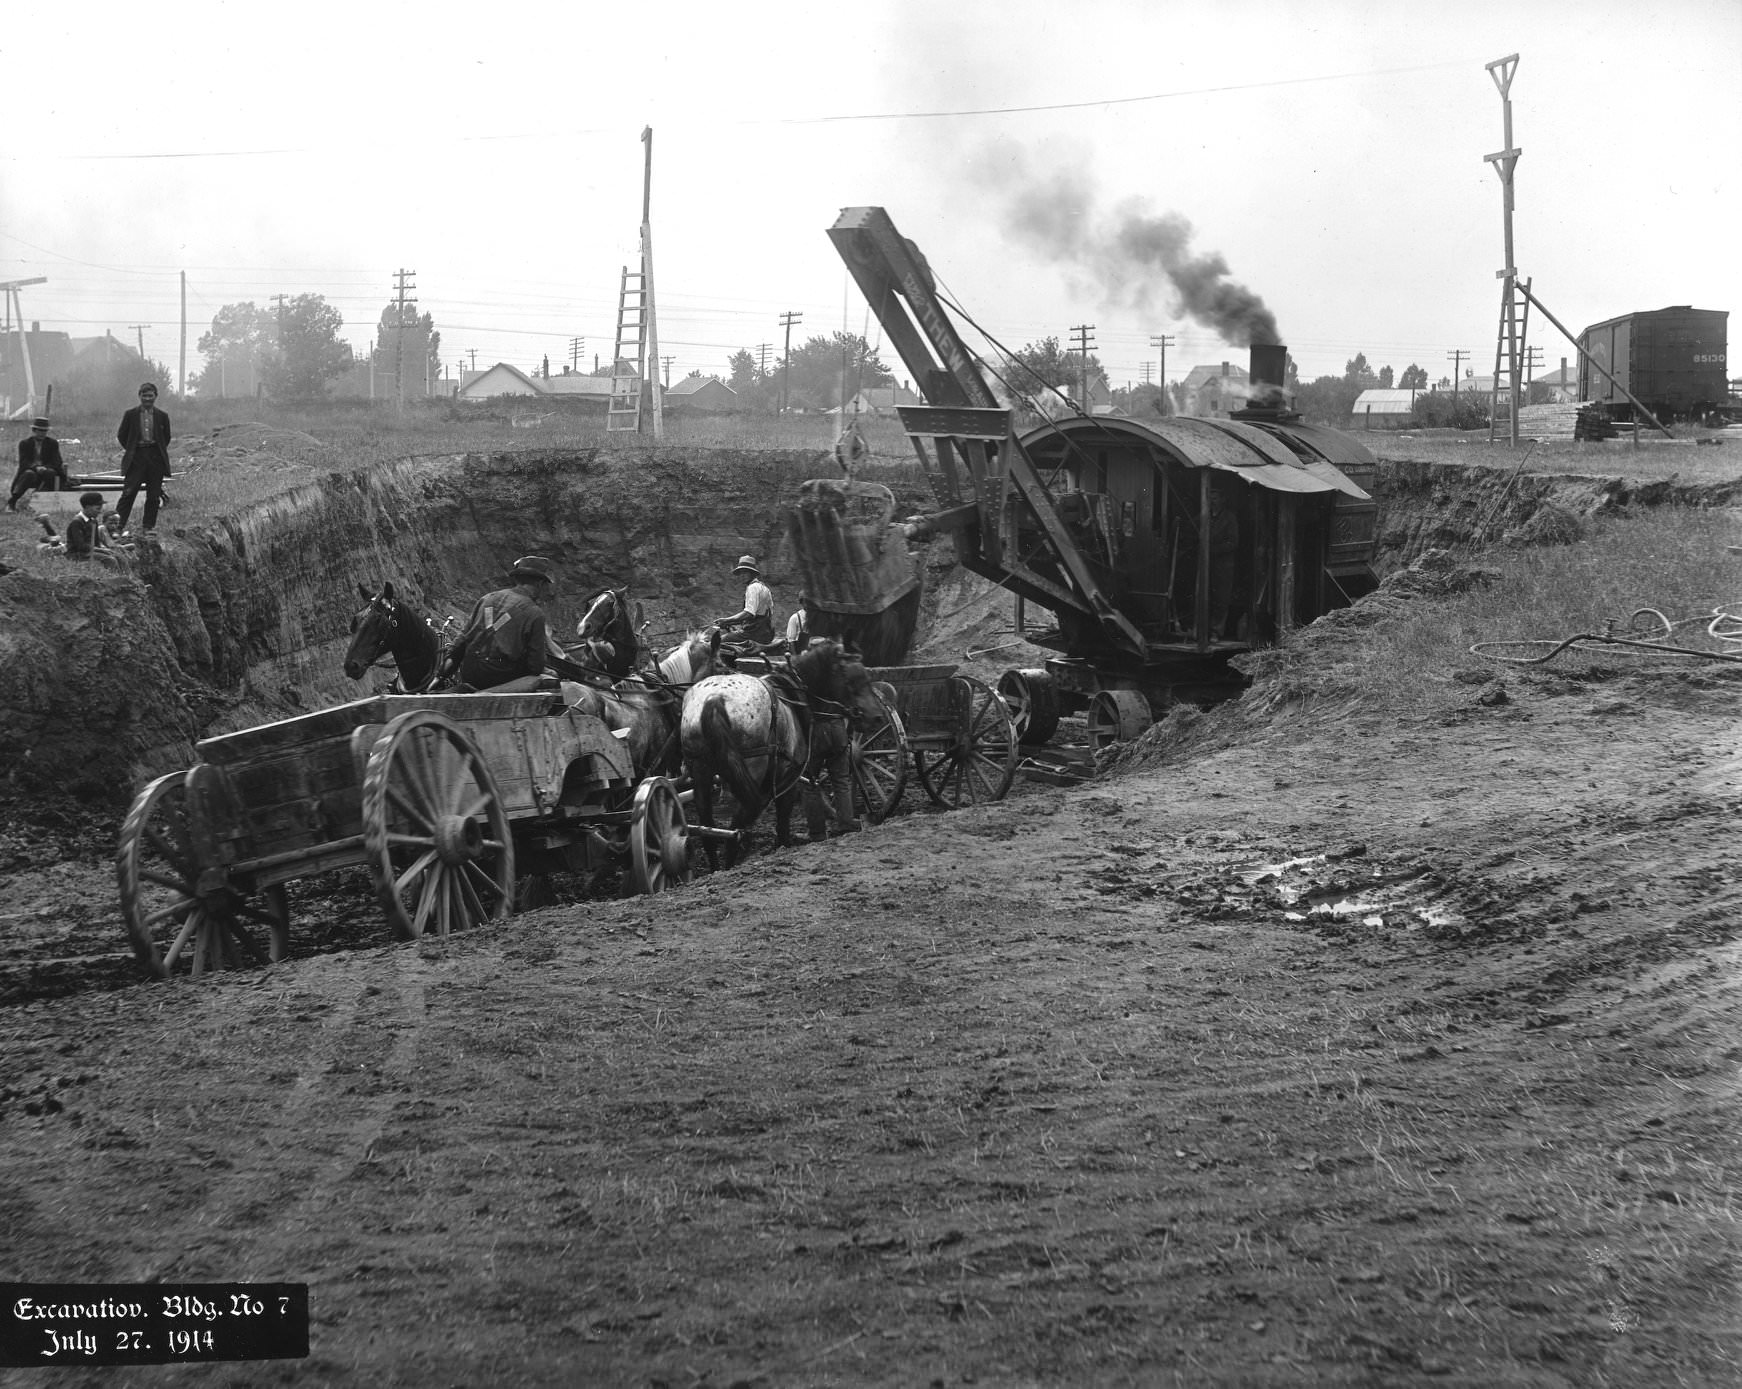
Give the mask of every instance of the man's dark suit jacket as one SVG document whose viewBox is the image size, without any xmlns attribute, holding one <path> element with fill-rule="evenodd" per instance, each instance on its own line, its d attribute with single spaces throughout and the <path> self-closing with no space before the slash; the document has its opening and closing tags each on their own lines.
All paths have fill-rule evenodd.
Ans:
<svg viewBox="0 0 1742 1389">
<path fill-rule="evenodd" d="M 41 467 L 46 468 L 64 477 L 65 469 L 58 440 L 45 436 L 41 441 L 42 447 L 41 463 L 37 461 L 37 440 L 34 435 L 20 440 L 18 446 L 19 469 Z"/>
<path fill-rule="evenodd" d="M 132 472 L 139 452 L 141 407 L 135 406 L 124 413 L 117 435 L 118 441 L 126 451 L 123 469 L 124 473 Z M 160 409 L 154 409 L 154 444 L 159 447 L 154 461 L 161 461 L 163 479 L 172 476 L 169 468 L 167 450 L 171 437 L 169 415 Z"/>
</svg>

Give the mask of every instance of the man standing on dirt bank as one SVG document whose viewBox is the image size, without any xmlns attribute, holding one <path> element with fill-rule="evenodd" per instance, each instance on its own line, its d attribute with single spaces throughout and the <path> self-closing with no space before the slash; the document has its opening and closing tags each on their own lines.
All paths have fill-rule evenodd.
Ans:
<svg viewBox="0 0 1742 1389">
<path fill-rule="evenodd" d="M 144 535 L 155 536 L 155 523 L 162 500 L 162 485 L 171 475 L 167 451 L 171 440 L 170 420 L 166 413 L 156 409 L 157 387 L 148 381 L 139 388 L 139 405 L 125 412 L 117 433 L 118 441 L 125 450 L 123 469 L 123 488 L 117 511 L 124 528 L 141 486 L 146 488 Z"/>
<path fill-rule="evenodd" d="M 743 610 L 719 622 L 722 628 L 743 627 L 745 640 L 762 645 L 771 644 L 774 639 L 772 614 L 773 602 L 771 589 L 761 581 L 755 559 L 750 555 L 743 555 L 732 572 L 735 577 L 743 573 L 747 578 Z"/>
<path fill-rule="evenodd" d="M 13 511 L 26 493 L 36 490 L 58 491 L 70 487 L 58 441 L 49 436 L 50 422 L 45 416 L 33 419 L 31 435 L 20 441 L 18 448 L 18 469 L 12 482 L 7 508 Z"/>
<path fill-rule="evenodd" d="M 545 669 L 549 627 L 541 604 L 554 592 L 554 570 L 548 558 L 529 554 L 516 561 L 510 574 L 511 586 L 485 595 L 477 602 L 466 627 L 444 661 L 437 679 L 449 677 L 457 670 L 460 681 L 476 690 L 501 689 L 511 684 L 517 689 L 530 689 Z"/>
</svg>

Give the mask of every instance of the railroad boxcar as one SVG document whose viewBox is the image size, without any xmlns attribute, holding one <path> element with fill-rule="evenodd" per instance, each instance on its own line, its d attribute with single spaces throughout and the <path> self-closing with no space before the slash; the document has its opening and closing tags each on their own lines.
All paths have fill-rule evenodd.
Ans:
<svg viewBox="0 0 1742 1389">
<path fill-rule="evenodd" d="M 1603 405 L 1614 420 L 1631 420 L 1637 411 L 1621 387 L 1642 402 L 1662 423 L 1726 414 L 1730 407 L 1727 362 L 1727 312 L 1674 305 L 1660 310 L 1628 314 L 1588 327 L 1580 337 L 1580 398 Z M 1608 379 L 1592 362 L 1612 373 L 1615 381 Z"/>
</svg>

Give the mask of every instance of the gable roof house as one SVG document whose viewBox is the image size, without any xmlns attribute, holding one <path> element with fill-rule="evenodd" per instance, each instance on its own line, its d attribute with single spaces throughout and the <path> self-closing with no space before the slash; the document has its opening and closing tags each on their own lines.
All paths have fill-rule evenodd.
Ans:
<svg viewBox="0 0 1742 1389">
<path fill-rule="evenodd" d="M 739 407 L 736 392 L 728 385 L 716 377 L 691 375 L 662 391 L 664 408 L 696 413 L 720 413 L 734 411 Z"/>
<path fill-rule="evenodd" d="M 1202 417 L 1225 417 L 1233 410 L 1244 408 L 1249 394 L 1248 374 L 1245 369 L 1227 362 L 1216 365 L 1195 365 L 1180 384 L 1185 395 L 1186 413 Z"/>
<path fill-rule="evenodd" d="M 541 394 L 538 383 L 526 374 L 510 364 L 499 362 L 488 368 L 466 378 L 456 394 L 460 400 L 481 400 L 510 395 L 520 396 Z"/>
<path fill-rule="evenodd" d="M 898 407 L 919 405 L 923 402 L 915 392 L 903 385 L 861 388 L 840 407 L 833 408 L 825 413 L 833 414 L 881 417 L 894 415 Z"/>
</svg>

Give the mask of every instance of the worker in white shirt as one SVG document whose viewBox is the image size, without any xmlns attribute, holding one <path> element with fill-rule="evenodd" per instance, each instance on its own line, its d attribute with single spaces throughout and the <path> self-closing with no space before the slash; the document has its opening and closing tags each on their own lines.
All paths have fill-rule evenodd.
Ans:
<svg viewBox="0 0 1742 1389">
<path fill-rule="evenodd" d="M 798 598 L 797 607 L 789 617 L 786 627 L 785 638 L 789 650 L 795 652 L 802 650 L 810 635 L 808 620 L 808 597 L 801 593 Z"/>
<path fill-rule="evenodd" d="M 774 640 L 773 617 L 773 599 L 771 589 L 761 580 L 758 567 L 753 556 L 743 555 L 732 572 L 735 577 L 742 574 L 747 576 L 743 610 L 721 620 L 718 625 L 724 628 L 742 628 L 745 640 L 760 645 L 770 645 Z"/>
</svg>

